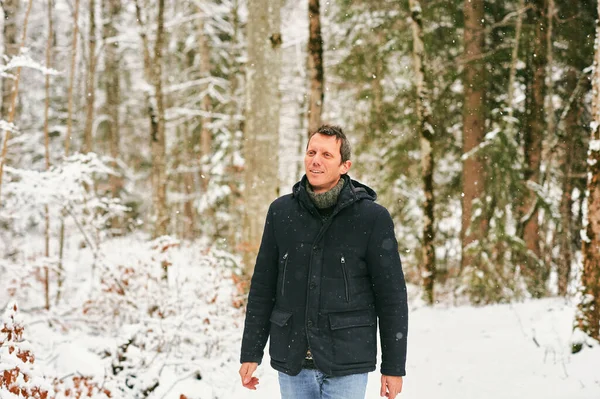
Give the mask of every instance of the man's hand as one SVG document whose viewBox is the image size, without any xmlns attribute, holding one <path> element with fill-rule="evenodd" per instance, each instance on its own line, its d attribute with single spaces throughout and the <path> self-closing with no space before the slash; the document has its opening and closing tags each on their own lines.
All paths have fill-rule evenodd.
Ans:
<svg viewBox="0 0 600 399">
<path fill-rule="evenodd" d="M 400 376 L 391 376 L 381 375 L 381 382 L 380 397 L 386 397 L 390 399 L 395 399 L 398 394 L 402 391 L 403 382 L 403 378 Z"/>
<path fill-rule="evenodd" d="M 256 390 L 256 387 L 259 383 L 259 379 L 252 376 L 258 367 L 258 363 L 252 362 L 246 362 L 241 365 L 239 372 L 242 381 L 242 385 L 247 388 L 252 390 Z"/>
</svg>

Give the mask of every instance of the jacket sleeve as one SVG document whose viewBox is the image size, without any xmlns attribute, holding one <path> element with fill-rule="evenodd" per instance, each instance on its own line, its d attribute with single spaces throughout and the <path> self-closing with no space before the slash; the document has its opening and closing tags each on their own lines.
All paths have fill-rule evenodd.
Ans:
<svg viewBox="0 0 600 399">
<path fill-rule="evenodd" d="M 382 354 L 382 361 L 380 369 L 383 375 L 396 376 L 404 376 L 406 359 L 407 343 L 408 321 L 407 291 L 392 220 L 388 211 L 382 207 L 380 212 L 376 218 L 368 243 L 367 254 L 367 264 L 371 278 L 375 295 L 376 312 L 379 320 L 380 339 Z"/>
<path fill-rule="evenodd" d="M 240 358 L 241 363 L 248 362 L 254 362 L 261 363 L 270 328 L 270 317 L 275 301 L 278 271 L 278 251 L 274 233 L 273 218 L 273 210 L 269 208 L 266 220 L 261 243 L 250 286 Z"/>
</svg>

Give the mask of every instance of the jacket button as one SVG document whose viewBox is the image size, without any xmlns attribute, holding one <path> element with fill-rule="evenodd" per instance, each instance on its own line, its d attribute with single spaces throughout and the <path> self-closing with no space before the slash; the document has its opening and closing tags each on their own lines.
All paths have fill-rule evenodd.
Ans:
<svg viewBox="0 0 600 399">
<path fill-rule="evenodd" d="M 310 289 L 314 289 L 316 287 L 316 283 L 312 282 L 311 282 L 309 286 Z"/>
<path fill-rule="evenodd" d="M 313 325 L 313 323 L 310 319 L 307 323 L 308 328 L 309 327 L 312 327 Z"/>
<path fill-rule="evenodd" d="M 313 246 L 313 250 L 316 251 L 319 249 L 318 246 L 314 245 L 316 246 Z"/>
</svg>

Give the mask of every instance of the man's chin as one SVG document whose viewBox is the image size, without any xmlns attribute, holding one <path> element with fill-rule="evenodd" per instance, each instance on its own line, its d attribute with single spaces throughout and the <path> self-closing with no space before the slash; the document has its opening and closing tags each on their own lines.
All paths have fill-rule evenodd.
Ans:
<svg viewBox="0 0 600 399">
<path fill-rule="evenodd" d="M 310 173 L 307 173 L 307 179 L 309 184 L 313 187 L 319 184 L 318 179 L 313 176 L 312 177 Z"/>
</svg>

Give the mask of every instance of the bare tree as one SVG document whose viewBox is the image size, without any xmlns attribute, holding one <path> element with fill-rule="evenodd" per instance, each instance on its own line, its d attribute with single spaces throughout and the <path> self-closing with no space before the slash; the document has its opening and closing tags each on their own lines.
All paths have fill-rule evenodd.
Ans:
<svg viewBox="0 0 600 399">
<path fill-rule="evenodd" d="M 17 55 L 19 50 L 18 41 L 17 17 L 19 9 L 20 0 L 5 0 L 0 3 L 3 11 L 4 17 L 3 36 L 4 50 L 3 54 L 5 59 L 9 59 Z M 2 105 L 0 118 L 6 120 L 9 114 L 14 84 L 13 79 L 10 77 L 6 76 L 2 78 Z"/>
<path fill-rule="evenodd" d="M 144 30 L 145 28 L 141 13 L 141 8 L 138 0 L 135 3 L 137 19 L 140 26 L 140 33 L 142 40 L 143 47 L 145 78 L 154 86 L 154 101 L 147 97 L 148 114 L 150 121 L 150 137 L 152 157 L 152 174 L 153 196 L 155 226 L 153 236 L 158 237 L 167 233 L 169 219 L 168 221 L 166 194 L 167 181 L 166 168 L 165 125 L 165 111 L 162 84 L 162 70 L 164 38 L 164 0 L 158 0 L 157 29 L 153 55 L 151 55 L 147 36 Z"/>
<path fill-rule="evenodd" d="M 45 94 L 44 117 L 44 139 L 46 170 L 50 169 L 49 131 L 49 119 L 50 97 L 50 75 L 46 73 L 45 80 Z M 46 54 L 46 67 L 51 69 L 53 46 L 53 0 L 48 0 L 47 5 L 48 31 Z M 44 253 L 47 260 L 50 255 L 50 227 L 49 206 L 45 205 L 45 251 Z M 50 310 L 50 299 L 49 268 L 45 265 L 44 272 L 45 309 Z"/>
<path fill-rule="evenodd" d="M 204 195 L 207 189 L 210 176 L 208 171 L 210 160 L 212 153 L 212 134 L 210 129 L 211 119 L 210 115 L 212 108 L 211 99 L 207 89 L 201 101 L 201 108 L 203 112 L 201 119 L 201 154 L 202 160 L 201 179 Z M 197 36 L 198 40 L 200 61 L 200 76 L 208 81 L 206 87 L 210 84 L 207 78 L 211 76 L 211 72 L 210 47 L 208 38 L 205 31 L 204 20 L 207 16 L 200 7 L 200 18 L 198 18 Z"/>
<path fill-rule="evenodd" d="M 321 124 L 321 116 L 323 107 L 324 97 L 323 41 L 321 33 L 320 10 L 320 0 L 309 0 L 308 13 L 309 11 L 309 30 L 308 53 L 308 65 L 310 81 L 308 119 L 308 134 L 316 131 Z"/>
<path fill-rule="evenodd" d="M 165 113 L 163 90 L 162 89 L 162 71 L 164 38 L 165 34 L 164 29 L 164 0 L 158 0 L 157 28 L 153 60 L 153 82 L 155 94 L 156 110 L 155 120 L 151 138 L 152 148 L 154 190 L 154 199 L 156 218 L 156 222 L 154 235 L 159 236 L 167 234 L 168 228 L 167 203 L 166 194 L 167 181 L 166 166 Z"/>
<path fill-rule="evenodd" d="M 72 43 L 71 59 L 69 79 L 68 98 L 67 132 L 65 139 L 65 157 L 69 156 L 72 131 L 73 101 L 74 92 L 73 91 L 74 86 L 76 69 L 77 46 L 79 15 L 79 0 L 75 0 L 73 21 L 74 19 L 74 25 Z M 60 301 L 63 282 L 64 280 L 63 274 L 64 270 L 63 262 L 64 254 L 65 228 L 64 216 L 61 222 L 59 241 L 59 251 L 58 274 L 58 289 L 56 299 L 56 304 Z"/>
<path fill-rule="evenodd" d="M 73 18 L 74 22 L 72 38 L 72 46 L 70 70 L 69 77 L 68 100 L 67 130 L 65 141 L 65 156 L 69 156 L 72 131 L 73 103 L 73 91 L 75 79 L 77 52 L 77 42 L 79 31 L 78 27 L 79 19 L 79 8 L 80 0 L 75 0 L 74 10 L 74 14 Z"/>
<path fill-rule="evenodd" d="M 420 134 L 422 175 L 425 197 L 423 205 L 424 222 L 423 233 L 422 273 L 425 299 L 430 304 L 434 304 L 434 285 L 436 272 L 434 240 L 434 225 L 435 221 L 434 212 L 434 205 L 435 201 L 433 185 L 434 158 L 433 154 L 434 124 L 432 120 L 430 96 L 426 81 L 425 58 L 425 52 L 423 40 L 423 32 L 422 9 L 418 0 L 409 0 L 413 42 L 413 65 L 416 89 L 417 128 Z"/>
<path fill-rule="evenodd" d="M 94 117 L 95 95 L 95 75 L 97 58 L 96 55 L 96 35 L 95 0 L 89 0 L 89 22 L 88 45 L 88 67 L 86 83 L 86 118 L 84 130 L 84 141 L 83 152 L 86 153 L 92 151 L 93 146 L 92 145 L 93 142 L 92 133 Z"/>
<path fill-rule="evenodd" d="M 251 273 L 260 242 L 268 206 L 271 200 L 278 196 L 279 192 L 278 174 L 273 171 L 273 166 L 278 164 L 277 157 L 273 152 L 273 148 L 278 148 L 278 140 L 280 97 L 278 89 L 281 63 L 281 0 L 256 0 L 248 3 L 247 40 L 248 44 L 247 79 L 247 101 L 244 151 L 245 163 L 244 178 L 245 190 L 244 194 L 245 210 L 243 221 L 244 262 L 247 275 Z M 272 154 L 269 158 L 265 154 Z"/>
<path fill-rule="evenodd" d="M 12 94 L 10 101 L 10 108 L 7 121 L 10 123 L 14 122 L 16 111 L 20 77 L 21 73 L 21 68 L 19 65 L 16 72 L 14 84 L 11 94 Z M 10 130 L 6 129 L 5 128 L 2 149 L 0 157 L 0 202 L 1 200 L 1 191 L 3 179 L 3 171 L 7 153 L 10 136 Z M 25 44 L 28 22 L 33 0 L 29 0 L 28 7 L 24 19 L 21 43 L 19 47 L 19 52 L 23 48 Z"/>
<path fill-rule="evenodd" d="M 116 21 L 121 11 L 121 0 L 102 0 L 103 18 L 102 34 L 104 46 L 104 57 L 105 101 L 105 107 L 108 118 L 107 130 L 108 128 L 110 154 L 111 158 L 115 161 L 120 157 L 120 116 L 119 112 L 120 98 L 120 65 L 118 51 Z M 110 183 L 111 191 L 114 198 L 119 197 L 123 185 L 122 178 L 116 175 L 110 175 Z M 113 228 L 117 227 L 118 221 L 114 219 L 111 223 Z"/>
</svg>

